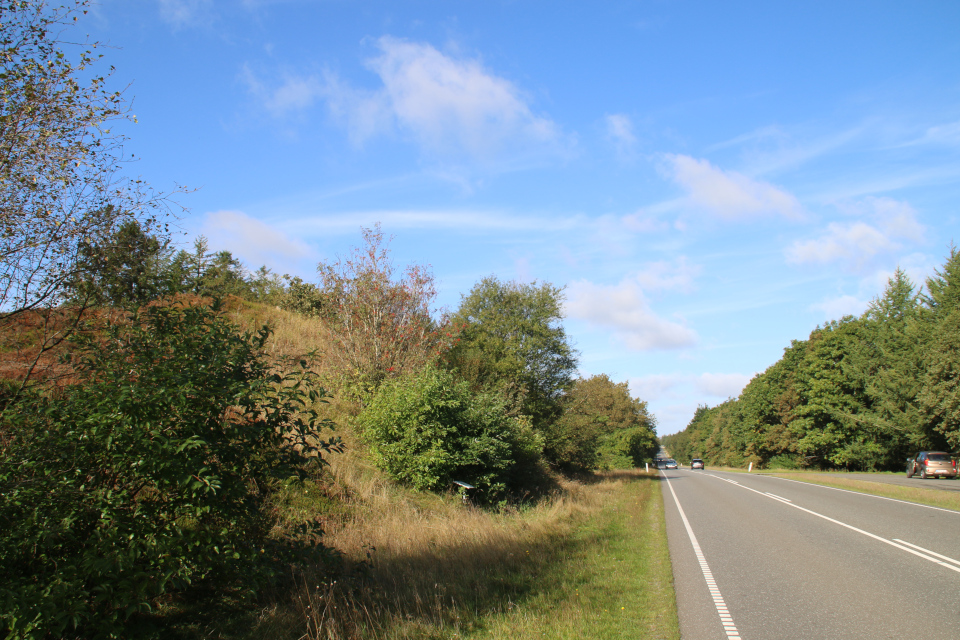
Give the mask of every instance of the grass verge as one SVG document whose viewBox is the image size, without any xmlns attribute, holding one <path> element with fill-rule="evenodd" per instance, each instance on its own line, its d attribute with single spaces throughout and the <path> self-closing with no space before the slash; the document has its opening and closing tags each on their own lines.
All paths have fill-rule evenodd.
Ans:
<svg viewBox="0 0 960 640">
<path fill-rule="evenodd" d="M 261 611 L 251 637 L 333 639 L 409 639 L 624 638 L 679 638 L 677 618 L 661 496 L 655 475 L 638 472 L 611 472 L 581 481 L 561 481 L 560 490 L 550 499 L 526 508 L 492 512 L 461 505 L 456 497 L 409 493 L 379 480 L 379 475 L 356 464 L 341 466 L 338 479 L 353 507 L 330 521 L 325 542 L 341 552 L 347 564 L 335 580 L 327 573 L 302 570 L 289 597 Z"/>
<path fill-rule="evenodd" d="M 490 617 L 483 632 L 473 637 L 497 639 L 530 638 L 582 639 L 618 639 L 628 637 L 659 638 L 679 638 L 679 633 L 663 513 L 662 496 L 655 478 L 644 474 L 621 474 L 619 482 L 604 481 L 610 494 L 604 508 L 581 523 L 564 542 L 560 561 L 544 567 L 536 579 L 537 589 L 520 602 Z"/>
<path fill-rule="evenodd" d="M 897 485 L 850 478 L 815 476 L 809 473 L 799 472 L 766 472 L 765 474 L 804 482 L 848 490 L 873 495 L 890 498 L 953 510 L 960 511 L 960 493 L 935 490 L 918 487 L 908 487 Z"/>
</svg>

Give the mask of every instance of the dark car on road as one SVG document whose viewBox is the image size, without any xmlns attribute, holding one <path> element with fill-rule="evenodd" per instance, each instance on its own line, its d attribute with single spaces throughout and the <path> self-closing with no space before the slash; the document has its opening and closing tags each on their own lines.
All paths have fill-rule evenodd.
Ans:
<svg viewBox="0 0 960 640">
<path fill-rule="evenodd" d="M 907 463 L 906 474 L 909 479 L 918 473 L 922 479 L 932 478 L 957 478 L 957 463 L 949 453 L 943 452 L 929 451 L 931 452 L 921 452 L 909 459 Z"/>
<path fill-rule="evenodd" d="M 703 470 L 705 467 L 704 463 L 702 459 L 692 459 L 691 464 L 691 469 L 699 469 Z"/>
</svg>

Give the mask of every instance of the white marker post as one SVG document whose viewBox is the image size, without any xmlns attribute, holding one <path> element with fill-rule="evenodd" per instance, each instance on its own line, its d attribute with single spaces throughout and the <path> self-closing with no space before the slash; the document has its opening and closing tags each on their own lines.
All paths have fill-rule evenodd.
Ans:
<svg viewBox="0 0 960 640">
<path fill-rule="evenodd" d="M 649 463 L 645 463 L 645 470 L 648 474 L 649 470 Z"/>
<path fill-rule="evenodd" d="M 750 462 L 749 465 L 748 469 L 748 473 L 751 472 L 752 472 L 752 462 Z"/>
</svg>

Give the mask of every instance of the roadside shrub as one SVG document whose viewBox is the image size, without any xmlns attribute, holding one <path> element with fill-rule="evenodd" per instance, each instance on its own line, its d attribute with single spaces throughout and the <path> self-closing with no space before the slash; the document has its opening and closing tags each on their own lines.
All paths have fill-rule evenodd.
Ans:
<svg viewBox="0 0 960 640">
<path fill-rule="evenodd" d="M 449 371 L 427 365 L 419 374 L 389 381 L 383 385 L 357 418 L 376 464 L 398 481 L 422 490 L 444 490 L 456 479 L 478 487 L 480 501 L 490 501 L 502 497 L 522 465 L 536 464 L 543 447 L 542 437 L 534 431 L 527 417 L 513 418 L 508 415 L 501 398 L 497 394 L 473 392 L 467 382 L 457 381 Z"/>
<path fill-rule="evenodd" d="M 242 335 L 212 307 L 153 307 L 76 345 L 76 366 L 81 382 L 52 394 L 21 397 L 3 413 L 4 446 L 0 454 L 0 628 L 8 638 L 84 637 L 91 638 L 132 637 L 126 621 L 136 613 L 150 611 L 157 598 L 200 583 L 215 589 L 257 591 L 282 567 L 282 550 L 267 539 L 273 521 L 264 504 L 274 486 L 324 461 L 319 454 L 339 447 L 337 443 L 314 440 L 317 418 L 306 406 L 319 398 L 305 369 L 285 375 L 274 373 L 260 355 L 269 331 Z"/>
<path fill-rule="evenodd" d="M 780 454 L 770 458 L 767 462 L 765 466 L 766 469 L 780 469 L 793 470 L 801 468 L 801 462 L 798 455 L 784 454 Z"/>
</svg>

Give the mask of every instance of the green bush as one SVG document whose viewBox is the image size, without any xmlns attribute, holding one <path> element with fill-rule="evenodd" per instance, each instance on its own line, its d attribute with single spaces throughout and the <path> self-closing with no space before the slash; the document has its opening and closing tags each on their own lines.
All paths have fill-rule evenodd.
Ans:
<svg viewBox="0 0 960 640">
<path fill-rule="evenodd" d="M 419 373 L 385 383 L 357 418 L 376 464 L 398 481 L 422 490 L 444 490 L 455 481 L 467 482 L 479 488 L 478 500 L 488 501 L 500 498 L 510 486 L 513 477 L 523 465 L 536 464 L 543 446 L 542 437 L 533 430 L 527 418 L 509 418 L 499 395 L 473 392 L 467 382 L 457 381 L 449 371 L 428 366 Z"/>
<path fill-rule="evenodd" d="M 78 343 L 76 355 L 79 382 L 57 393 L 20 398 L 3 412 L 3 448 L 0 452 L 0 625 L 8 638 L 75 637 L 107 638 L 132 636 L 127 623 L 133 614 L 149 611 L 158 597 L 201 583 L 215 590 L 243 588 L 252 593 L 271 579 L 281 559 L 266 537 L 273 523 L 265 504 L 273 487 L 323 461 L 319 454 L 339 447 L 336 443 L 313 440 L 316 418 L 305 406 L 318 398 L 305 371 L 276 375 L 260 356 L 269 331 L 242 335 L 212 308 L 148 308 L 130 322 L 110 328 Z"/>
</svg>

